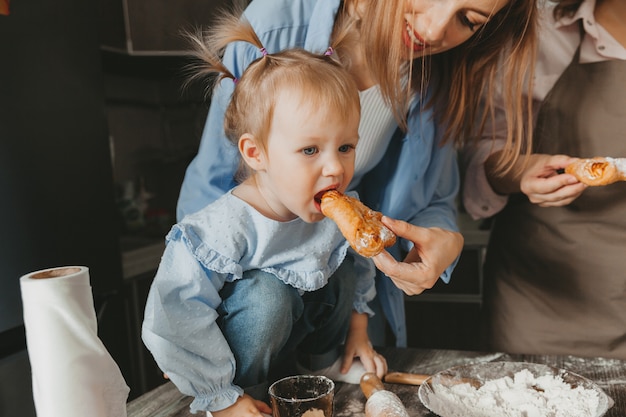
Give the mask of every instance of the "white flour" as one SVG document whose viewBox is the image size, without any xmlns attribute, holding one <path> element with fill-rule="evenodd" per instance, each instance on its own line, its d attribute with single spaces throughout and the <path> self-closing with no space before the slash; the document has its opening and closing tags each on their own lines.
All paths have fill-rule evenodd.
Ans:
<svg viewBox="0 0 626 417">
<path fill-rule="evenodd" d="M 591 417 L 596 416 L 599 405 L 599 397 L 596 391 L 579 386 L 574 388 L 562 380 L 560 376 L 546 375 L 535 378 L 529 370 L 525 369 L 515 373 L 513 377 L 504 377 L 487 381 L 478 389 L 467 383 L 462 383 L 445 386 L 439 383 L 432 384 L 433 392 L 429 397 L 431 408 L 441 416 L 448 417 Z"/>
</svg>

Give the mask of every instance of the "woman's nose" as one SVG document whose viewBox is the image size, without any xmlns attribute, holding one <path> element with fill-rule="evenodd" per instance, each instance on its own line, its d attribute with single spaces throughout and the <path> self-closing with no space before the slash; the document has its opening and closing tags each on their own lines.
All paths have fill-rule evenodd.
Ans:
<svg viewBox="0 0 626 417">
<path fill-rule="evenodd" d="M 449 26 L 452 18 L 451 12 L 443 8 L 434 8 L 426 16 L 425 32 L 423 34 L 424 39 L 428 44 L 435 45 L 439 44 L 444 40 L 448 26 Z"/>
</svg>

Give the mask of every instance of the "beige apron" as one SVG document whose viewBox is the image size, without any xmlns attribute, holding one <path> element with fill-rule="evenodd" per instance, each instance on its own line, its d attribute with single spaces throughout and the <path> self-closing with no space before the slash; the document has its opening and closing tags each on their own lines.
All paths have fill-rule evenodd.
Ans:
<svg viewBox="0 0 626 417">
<path fill-rule="evenodd" d="M 589 187 L 577 200 L 565 207 L 543 208 L 530 203 L 523 194 L 512 196 L 507 206 L 495 219 L 486 261 L 485 303 L 486 319 L 492 325 L 487 334 L 491 349 L 517 353 L 548 354 L 564 354 L 626 358 L 626 181 L 603 187 Z M 580 65 L 578 53 L 543 102 L 537 123 L 535 144 L 539 153 L 568 155 L 582 157 L 605 156 L 626 157 L 626 61 L 610 61 Z"/>
</svg>

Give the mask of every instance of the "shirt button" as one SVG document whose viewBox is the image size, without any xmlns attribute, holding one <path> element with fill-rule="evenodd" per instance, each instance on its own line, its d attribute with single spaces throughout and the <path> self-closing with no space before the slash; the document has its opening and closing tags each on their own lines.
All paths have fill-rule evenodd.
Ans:
<svg viewBox="0 0 626 417">
<path fill-rule="evenodd" d="M 587 20 L 586 23 L 591 26 L 593 25 L 593 22 L 589 20 Z"/>
<path fill-rule="evenodd" d="M 605 46 L 604 45 L 600 45 L 599 47 L 598 45 L 598 49 L 602 51 L 605 50 Z"/>
<path fill-rule="evenodd" d="M 483 206 L 480 208 L 484 211 L 488 211 L 489 209 L 489 207 L 487 206 Z"/>
</svg>

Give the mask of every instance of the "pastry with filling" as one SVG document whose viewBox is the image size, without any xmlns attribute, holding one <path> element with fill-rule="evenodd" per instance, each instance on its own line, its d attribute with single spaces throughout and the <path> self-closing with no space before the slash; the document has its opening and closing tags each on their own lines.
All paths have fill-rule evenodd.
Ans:
<svg viewBox="0 0 626 417">
<path fill-rule="evenodd" d="M 592 186 L 602 186 L 614 183 L 618 181 L 626 181 L 626 158 L 594 157 L 595 158 L 581 159 L 569 165 L 565 168 L 565 172 L 574 176 L 582 183 Z"/>
<path fill-rule="evenodd" d="M 393 245 L 396 240 L 395 234 L 381 222 L 382 214 L 367 207 L 357 199 L 343 194 L 335 190 L 329 190 L 322 195 L 320 204 L 322 213 L 334 221 L 351 246 L 356 252 L 365 257 L 371 257 L 377 255 L 386 247 Z"/>
</svg>

